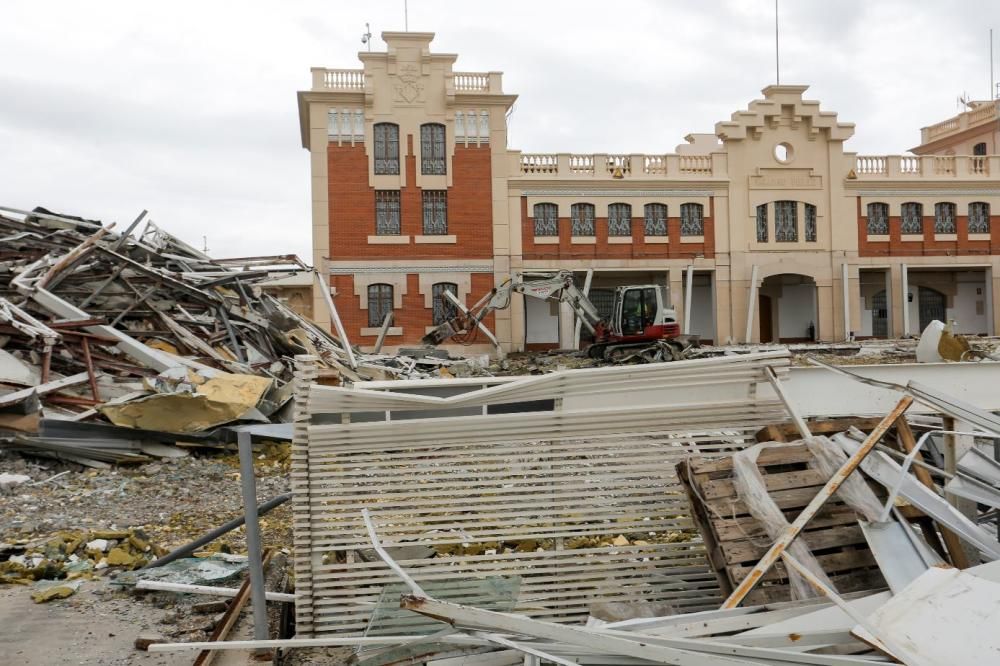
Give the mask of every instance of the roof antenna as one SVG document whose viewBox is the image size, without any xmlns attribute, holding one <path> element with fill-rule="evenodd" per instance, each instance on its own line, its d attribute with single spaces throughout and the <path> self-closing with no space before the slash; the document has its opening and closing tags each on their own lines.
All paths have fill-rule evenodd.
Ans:
<svg viewBox="0 0 1000 666">
<path fill-rule="evenodd" d="M 408 0 L 404 0 L 404 31 L 408 33 Z"/>
<path fill-rule="evenodd" d="M 779 48 L 779 35 L 778 12 L 778 0 L 775 0 L 775 55 L 776 77 L 776 85 L 780 85 L 780 71 Z"/>
<path fill-rule="evenodd" d="M 371 52 L 371 41 L 372 35 L 369 24 L 370 23 L 366 22 L 366 32 L 362 34 L 361 39 L 362 44 L 366 44 L 369 52 Z"/>
</svg>

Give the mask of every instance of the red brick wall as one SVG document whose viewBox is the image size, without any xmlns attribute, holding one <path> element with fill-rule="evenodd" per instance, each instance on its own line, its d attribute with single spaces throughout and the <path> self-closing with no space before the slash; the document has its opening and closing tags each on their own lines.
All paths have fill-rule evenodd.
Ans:
<svg viewBox="0 0 1000 666">
<path fill-rule="evenodd" d="M 869 241 L 867 234 L 867 211 L 863 210 L 861 199 L 857 197 L 858 235 L 859 256 L 868 257 L 901 256 L 966 256 L 1000 254 L 1000 234 L 993 233 L 990 240 L 969 240 L 967 215 L 956 215 L 956 241 L 940 241 L 934 239 L 934 216 L 925 210 L 922 227 L 923 239 L 918 241 L 903 241 L 901 231 L 901 217 L 891 216 L 889 220 L 889 241 Z M 1000 216 L 990 215 L 990 230 L 996 229 L 1000 220 Z"/>
<path fill-rule="evenodd" d="M 341 146 L 332 143 L 328 146 L 329 224 L 331 259 L 399 258 L 432 259 L 444 257 L 457 258 L 493 258 L 492 228 L 491 155 L 489 146 L 456 146 L 452 162 L 452 186 L 448 188 L 448 233 L 456 236 L 456 244 L 415 244 L 412 239 L 409 244 L 368 244 L 367 237 L 375 234 L 375 193 L 368 180 L 368 162 L 363 145 Z M 401 234 L 411 236 L 422 235 L 422 194 L 416 183 L 417 164 L 412 149 L 413 136 L 408 134 L 406 145 L 406 186 L 401 189 Z"/>
<path fill-rule="evenodd" d="M 425 296 L 419 292 L 419 275 L 410 273 L 407 277 L 407 292 L 402 298 L 402 307 L 394 310 L 394 326 L 403 328 L 403 336 L 387 336 L 384 344 L 390 346 L 401 345 L 417 345 L 425 334 L 426 327 L 433 325 L 433 309 L 425 306 Z M 363 301 L 367 302 L 367 290 L 357 296 L 354 292 L 354 279 L 352 275 L 333 275 L 330 282 L 337 294 L 335 301 L 348 337 L 353 344 L 364 346 L 374 344 L 378 336 L 361 336 L 361 328 L 368 328 L 368 310 L 361 307 Z M 474 273 L 471 277 L 472 292 L 466 297 L 466 302 L 469 306 L 493 288 L 493 275 L 485 273 Z M 491 331 L 495 331 L 495 317 L 491 314 L 484 319 L 484 323 Z M 477 342 L 488 343 L 487 339 L 481 333 Z"/>
<path fill-rule="evenodd" d="M 571 223 L 569 218 L 559 218 L 559 244 L 535 244 L 534 239 L 534 223 L 529 214 L 526 196 L 521 198 L 522 238 L 523 255 L 525 259 L 578 259 L 631 258 L 637 259 L 650 258 L 692 258 L 699 255 L 709 258 L 714 257 L 714 199 L 710 198 L 704 221 L 704 243 L 682 243 L 680 233 L 680 217 L 669 217 L 667 223 L 669 242 L 664 244 L 645 244 L 644 221 L 641 215 L 632 218 L 632 244 L 609 244 L 607 218 L 596 218 L 596 245 L 572 244 L 570 232 Z"/>
</svg>

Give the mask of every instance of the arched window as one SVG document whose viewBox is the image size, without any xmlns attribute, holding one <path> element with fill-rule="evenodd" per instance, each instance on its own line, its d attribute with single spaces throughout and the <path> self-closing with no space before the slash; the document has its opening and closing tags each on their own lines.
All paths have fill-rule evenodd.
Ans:
<svg viewBox="0 0 1000 666">
<path fill-rule="evenodd" d="M 757 242 L 768 242 L 768 227 L 767 204 L 761 204 L 756 207 L 756 236 Z"/>
<path fill-rule="evenodd" d="M 668 214 L 668 209 L 665 204 L 657 203 L 652 203 L 644 205 L 644 232 L 645 236 L 668 236 L 667 224 Z"/>
<path fill-rule="evenodd" d="M 595 228 L 595 208 L 593 204 L 585 203 L 578 203 L 571 206 L 571 236 L 578 236 L 591 237 L 596 235 Z"/>
<path fill-rule="evenodd" d="M 558 206 L 553 203 L 539 203 L 534 205 L 533 209 L 534 231 L 534 236 L 559 236 L 558 223 Z"/>
<path fill-rule="evenodd" d="M 973 155 L 978 156 L 985 156 L 987 153 L 987 145 L 985 142 L 981 142 L 974 145 L 973 150 Z"/>
<path fill-rule="evenodd" d="M 389 284 L 380 283 L 376 284 L 372 284 L 368 286 L 368 327 L 381 327 L 386 315 L 393 310 L 393 286 Z"/>
<path fill-rule="evenodd" d="M 457 296 L 458 292 L 457 285 L 453 283 L 445 282 L 432 284 L 432 294 L 433 324 L 436 326 L 452 319 L 457 316 L 457 309 L 453 302 L 443 294 L 447 291 Z"/>
<path fill-rule="evenodd" d="M 923 219 L 922 204 L 915 202 L 906 202 L 901 205 L 901 234 L 923 234 L 922 223 Z"/>
<path fill-rule="evenodd" d="M 680 224 L 680 232 L 681 236 L 704 236 L 704 226 L 703 205 L 695 203 L 686 203 L 681 205 L 680 210 L 681 223 Z"/>
<path fill-rule="evenodd" d="M 990 207 L 989 203 L 983 202 L 974 202 L 969 204 L 968 211 L 968 233 L 973 234 L 983 234 L 990 233 Z"/>
<path fill-rule="evenodd" d="M 806 242 L 816 242 L 817 238 L 817 209 L 815 205 L 806 203 L 804 206 L 804 233 Z"/>
<path fill-rule="evenodd" d="M 445 126 L 437 123 L 429 123 L 421 126 L 421 174 L 426 175 L 442 175 L 446 173 L 446 155 Z"/>
<path fill-rule="evenodd" d="M 379 175 L 399 175 L 399 130 L 398 125 L 391 123 L 376 123 L 373 128 L 374 136 L 374 174 Z"/>
<path fill-rule="evenodd" d="M 774 201 L 775 217 L 775 240 L 778 242 L 798 242 L 797 211 L 797 201 Z"/>
<path fill-rule="evenodd" d="M 956 233 L 956 225 L 955 221 L 956 211 L 956 204 L 948 202 L 940 202 L 935 204 L 935 221 L 934 232 L 937 234 L 952 234 Z"/>
<path fill-rule="evenodd" d="M 608 230 L 609 236 L 631 236 L 631 205 L 624 203 L 615 203 L 608 206 Z"/>
<path fill-rule="evenodd" d="M 877 202 L 867 204 L 867 235 L 889 235 L 889 207 L 887 203 Z"/>
</svg>

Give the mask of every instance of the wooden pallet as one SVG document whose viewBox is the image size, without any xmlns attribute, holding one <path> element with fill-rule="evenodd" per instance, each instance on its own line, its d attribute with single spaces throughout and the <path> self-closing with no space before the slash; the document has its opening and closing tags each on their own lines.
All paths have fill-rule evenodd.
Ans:
<svg viewBox="0 0 1000 666">
<path fill-rule="evenodd" d="M 772 543 L 761 523 L 749 514 L 747 507 L 737 496 L 733 481 L 732 458 L 693 458 L 677 463 L 677 475 L 688 495 L 694 520 L 705 542 L 710 562 L 724 594 L 729 595 L 765 553 Z M 838 591 L 844 593 L 885 587 L 885 583 L 859 526 L 857 513 L 834 496 L 800 534 Z M 758 464 L 770 495 L 791 523 L 828 480 L 809 466 L 812 456 L 803 444 L 764 449 L 758 459 Z M 766 575 L 746 600 L 745 604 L 757 604 L 791 599 L 787 576 L 783 563 L 779 562 Z"/>
</svg>

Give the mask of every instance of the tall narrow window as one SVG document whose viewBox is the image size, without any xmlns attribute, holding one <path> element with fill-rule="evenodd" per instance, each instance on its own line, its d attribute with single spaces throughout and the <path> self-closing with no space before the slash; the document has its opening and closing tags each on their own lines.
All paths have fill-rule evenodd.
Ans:
<svg viewBox="0 0 1000 666">
<path fill-rule="evenodd" d="M 645 215 L 644 220 L 644 230 L 645 236 L 668 236 L 667 222 L 668 210 L 666 204 L 654 203 L 644 205 L 644 211 Z"/>
<path fill-rule="evenodd" d="M 703 205 L 694 203 L 686 203 L 681 205 L 680 210 L 681 223 L 680 224 L 680 236 L 704 236 L 704 228 Z"/>
<path fill-rule="evenodd" d="M 426 190 L 422 191 L 423 199 L 423 235 L 444 235 L 448 234 L 447 211 L 447 201 L 446 190 Z"/>
<path fill-rule="evenodd" d="M 595 208 L 593 204 L 583 203 L 580 203 L 571 205 L 571 236 L 580 236 L 591 237 L 596 235 L 595 228 Z"/>
<path fill-rule="evenodd" d="M 756 207 L 756 234 L 757 242 L 768 242 L 768 228 L 767 205 L 763 204 Z"/>
<path fill-rule="evenodd" d="M 956 204 L 948 202 L 940 202 L 935 204 L 935 221 L 934 232 L 937 234 L 956 234 L 956 229 L 955 217 L 956 213 Z"/>
<path fill-rule="evenodd" d="M 375 190 L 376 210 L 376 235 L 397 235 L 401 234 L 400 213 L 400 192 L 396 190 Z"/>
<path fill-rule="evenodd" d="M 376 123 L 373 128 L 374 138 L 374 174 L 379 175 L 399 175 L 399 129 L 396 124 L 388 123 Z"/>
<path fill-rule="evenodd" d="M 922 204 L 915 202 L 906 202 L 901 205 L 901 234 L 923 234 L 923 229 L 922 223 L 923 219 Z"/>
<path fill-rule="evenodd" d="M 558 206 L 553 203 L 540 203 L 534 205 L 533 211 L 534 227 L 534 236 L 558 236 Z"/>
<path fill-rule="evenodd" d="M 887 203 L 877 202 L 867 204 L 867 235 L 889 235 L 889 208 Z"/>
<path fill-rule="evenodd" d="M 440 124 L 423 124 L 421 128 L 421 171 L 423 175 L 442 175 L 446 173 L 446 157 L 445 126 Z"/>
<path fill-rule="evenodd" d="M 797 212 L 797 202 L 793 201 L 774 201 L 775 217 L 775 240 L 778 242 L 798 242 Z"/>
<path fill-rule="evenodd" d="M 804 233 L 806 242 L 816 242 L 817 238 L 817 210 L 815 205 L 806 203 L 804 206 Z"/>
<path fill-rule="evenodd" d="M 609 236 L 631 236 L 631 205 L 623 203 L 615 203 L 608 206 L 608 230 Z"/>
<path fill-rule="evenodd" d="M 969 204 L 968 211 L 968 233 L 973 234 L 983 234 L 990 233 L 990 207 L 988 203 L 984 202 L 974 202 Z"/>
<path fill-rule="evenodd" d="M 437 326 L 454 318 L 457 314 L 457 309 L 453 302 L 443 294 L 447 291 L 457 296 L 458 292 L 456 284 L 445 282 L 432 284 L 433 325 Z"/>
<path fill-rule="evenodd" d="M 368 327 L 381 327 L 386 315 L 393 310 L 393 289 L 392 285 L 379 283 L 368 286 Z"/>
</svg>

